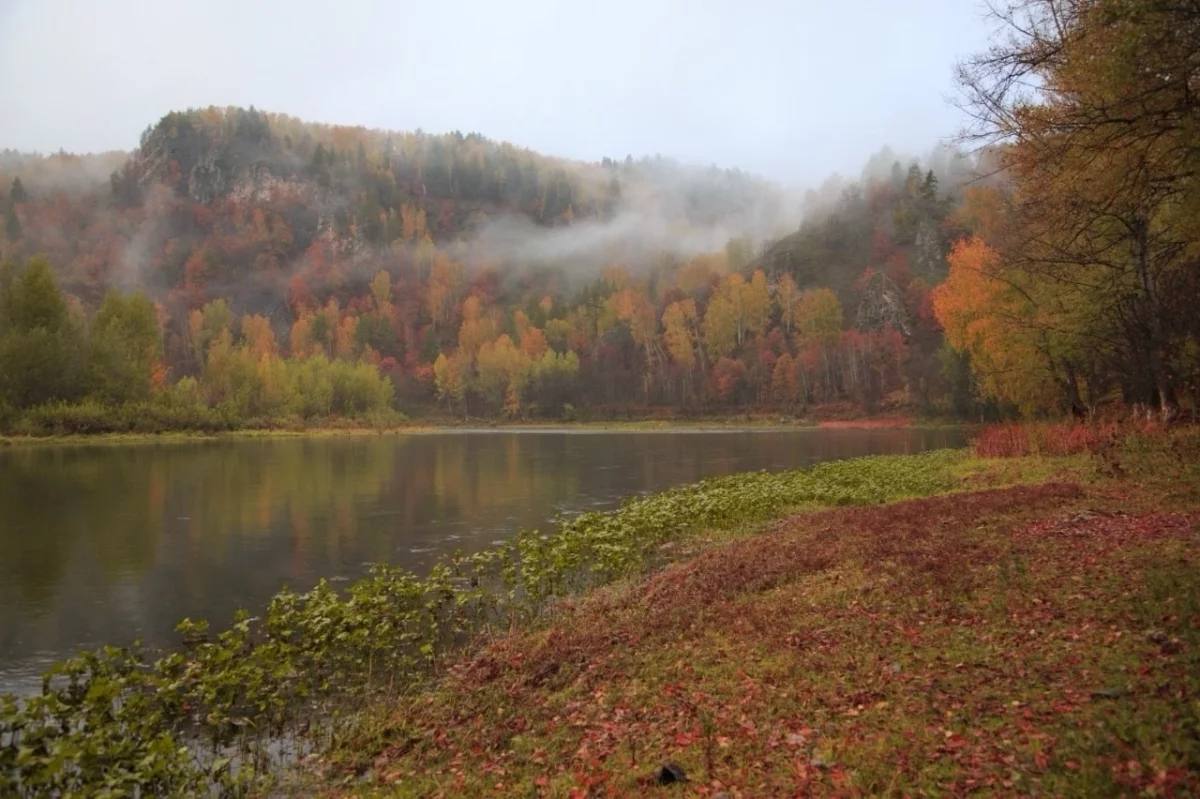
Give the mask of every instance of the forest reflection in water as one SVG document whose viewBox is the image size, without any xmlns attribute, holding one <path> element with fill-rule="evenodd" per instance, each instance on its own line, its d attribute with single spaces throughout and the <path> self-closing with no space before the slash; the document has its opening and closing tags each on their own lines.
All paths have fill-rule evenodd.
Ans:
<svg viewBox="0 0 1200 799">
<path fill-rule="evenodd" d="M 173 626 L 186 615 L 225 625 L 237 608 L 257 611 L 283 586 L 304 590 L 323 577 L 346 581 L 362 574 L 368 563 L 384 561 L 422 570 L 449 551 L 482 549 L 524 527 L 544 526 L 559 515 L 616 505 L 624 498 L 711 476 L 747 470 L 791 468 L 824 460 L 876 453 L 904 453 L 964 444 L 961 429 L 769 430 L 706 432 L 471 431 L 364 437 L 255 438 L 155 444 L 13 447 L 0 451 L 0 692 L 34 690 L 46 665 L 83 647 L 140 640 L 156 646 L 174 642 Z"/>
</svg>

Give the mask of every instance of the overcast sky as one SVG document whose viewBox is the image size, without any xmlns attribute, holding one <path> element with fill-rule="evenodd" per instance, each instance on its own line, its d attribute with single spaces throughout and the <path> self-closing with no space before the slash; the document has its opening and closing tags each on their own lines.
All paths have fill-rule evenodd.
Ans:
<svg viewBox="0 0 1200 799">
<path fill-rule="evenodd" d="M 473 131 L 553 154 L 589 160 L 660 153 L 686 161 L 740 167 L 786 183 L 812 183 L 835 171 L 855 177 L 867 157 L 886 143 L 902 153 L 922 153 L 962 127 L 961 115 L 951 104 L 954 62 L 985 45 L 988 28 L 978 0 L 819 0 L 714 2 L 494 0 L 482 2 L 421 0 L 264 2 L 260 0 L 0 0 L 0 146 L 41 151 L 131 149 L 144 129 L 169 110 L 211 105 L 251 105 L 316 121 L 405 129 Z"/>
</svg>

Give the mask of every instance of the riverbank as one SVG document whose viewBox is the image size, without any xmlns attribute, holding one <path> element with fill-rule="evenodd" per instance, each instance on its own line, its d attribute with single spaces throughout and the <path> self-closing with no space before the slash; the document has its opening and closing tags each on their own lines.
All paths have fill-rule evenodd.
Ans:
<svg viewBox="0 0 1200 799">
<path fill-rule="evenodd" d="M 1020 458 L 962 462 L 957 493 L 860 508 L 814 509 L 766 526 L 744 525 L 692 538 L 675 551 L 667 568 L 560 604 L 547 624 L 493 636 L 454 660 L 433 688 L 369 710 L 330 756 L 309 762 L 316 780 L 298 784 L 335 795 L 440 796 L 653 796 L 664 782 L 687 780 L 675 796 L 782 796 L 799 794 L 957 794 L 980 790 L 1006 794 L 1088 795 L 1122 793 L 1193 796 L 1200 787 L 1200 750 L 1192 733 L 1200 717 L 1200 453 L 1194 431 L 1156 442 L 1127 441 L 1119 454 L 1093 458 Z"/>
<path fill-rule="evenodd" d="M 607 432 L 698 432 L 827 429 L 871 430 L 886 429 L 962 427 L 965 422 L 945 419 L 927 419 L 902 416 L 872 417 L 844 420 L 820 420 L 773 416 L 728 416 L 690 419 L 595 420 L 563 422 L 442 418 L 372 426 L 348 421 L 344 423 L 295 427 L 248 428 L 218 431 L 168 431 L 153 433 L 115 432 L 58 434 L 41 436 L 19 435 L 0 435 L 0 447 L 99 444 L 143 444 L 201 442 L 232 439 L 354 437 L 433 433 L 450 431 Z"/>
</svg>

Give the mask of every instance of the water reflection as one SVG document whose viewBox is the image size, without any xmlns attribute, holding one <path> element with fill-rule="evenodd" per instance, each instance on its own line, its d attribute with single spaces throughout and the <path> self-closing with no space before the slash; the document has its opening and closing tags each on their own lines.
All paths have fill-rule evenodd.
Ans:
<svg viewBox="0 0 1200 799">
<path fill-rule="evenodd" d="M 84 646 L 142 640 L 156 644 L 173 642 L 173 626 L 183 616 L 204 617 L 223 625 L 238 607 L 259 608 L 284 585 L 304 590 L 322 576 L 355 578 L 370 561 L 390 561 L 420 570 L 447 551 L 481 549 L 521 528 L 540 525 L 560 514 L 616 505 L 621 498 L 713 475 L 746 470 L 786 468 L 834 458 L 962 445 L 961 431 L 932 430 L 697 432 L 673 433 L 462 432 L 365 438 L 253 439 L 155 445 L 16 448 L 0 451 L 0 690 L 31 690 L 45 665 Z"/>
</svg>

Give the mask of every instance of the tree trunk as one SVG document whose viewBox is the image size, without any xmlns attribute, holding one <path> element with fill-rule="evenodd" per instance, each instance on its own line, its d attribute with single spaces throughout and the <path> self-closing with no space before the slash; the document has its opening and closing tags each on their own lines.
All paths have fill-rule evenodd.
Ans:
<svg viewBox="0 0 1200 799">
<path fill-rule="evenodd" d="M 1149 339 L 1146 346 L 1147 358 L 1146 368 L 1155 392 L 1160 415 L 1163 421 L 1170 421 L 1177 413 L 1178 404 L 1173 385 L 1164 362 L 1165 340 L 1155 282 L 1149 267 L 1148 222 L 1140 219 L 1133 224 L 1134 234 L 1135 263 L 1145 303 L 1146 326 Z"/>
</svg>

